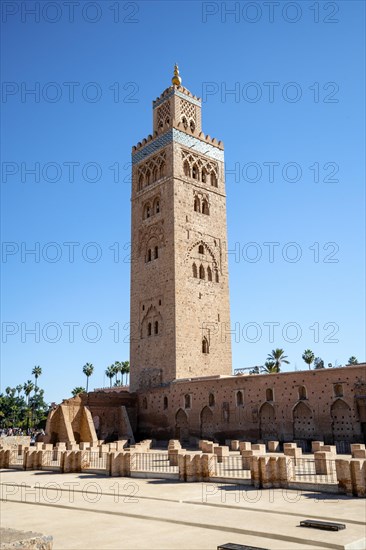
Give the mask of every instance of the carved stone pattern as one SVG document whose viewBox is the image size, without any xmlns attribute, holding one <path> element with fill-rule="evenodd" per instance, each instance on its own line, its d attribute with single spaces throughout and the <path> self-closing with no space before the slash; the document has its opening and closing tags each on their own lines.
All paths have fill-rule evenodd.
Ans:
<svg viewBox="0 0 366 550">
<path fill-rule="evenodd" d="M 158 242 L 160 247 L 165 245 L 165 238 L 163 224 L 163 220 L 145 229 L 141 228 L 139 232 L 139 255 L 145 250 L 147 244 L 151 238 L 155 237 Z"/>
</svg>

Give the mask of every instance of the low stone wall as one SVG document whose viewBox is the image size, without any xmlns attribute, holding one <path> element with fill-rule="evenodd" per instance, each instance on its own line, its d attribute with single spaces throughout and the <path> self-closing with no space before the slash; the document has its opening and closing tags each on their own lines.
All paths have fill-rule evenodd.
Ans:
<svg viewBox="0 0 366 550">
<path fill-rule="evenodd" d="M 38 533 L 21 531 L 10 528 L 0 528 L 0 541 L 1 539 L 0 550 L 6 550 L 20 549 L 29 550 L 52 550 L 53 546 L 53 540 L 52 536 L 48 536 Z"/>
<path fill-rule="evenodd" d="M 30 446 L 30 436 L 8 436 L 4 437 L 0 437 L 0 449 L 3 448 L 5 448 L 3 449 L 15 447 L 19 445 Z"/>
<path fill-rule="evenodd" d="M 234 447 L 240 451 L 229 451 L 229 445 L 221 446 L 207 440 L 200 440 L 198 451 L 186 451 L 177 440 L 169 440 L 168 451 L 156 451 L 151 448 L 152 440 L 147 440 L 125 449 L 125 441 L 106 444 L 102 443 L 92 448 L 89 443 L 71 444 L 60 443 L 55 446 L 39 443 L 33 447 L 24 447 L 20 445 L 15 449 L 0 449 L 0 468 L 15 468 L 27 470 L 51 470 L 64 473 L 79 472 L 93 472 L 111 476 L 134 476 L 142 473 L 148 477 L 176 477 L 183 481 L 192 482 L 214 481 L 223 478 L 233 483 L 239 479 L 260 488 L 292 487 L 294 483 L 300 485 L 318 485 L 320 491 L 329 489 L 333 492 L 338 489 L 340 493 L 360 497 L 366 497 L 366 459 L 363 455 L 364 451 L 363 444 L 356 444 L 352 450 L 353 458 L 337 458 L 334 446 L 314 445 L 317 450 L 311 457 L 303 457 L 300 449 L 293 443 L 289 443 L 284 446 L 284 453 L 275 452 L 278 448 L 275 442 L 268 446 L 271 452 L 267 452 L 265 445 L 236 441 Z M 358 453 L 362 454 L 359 458 L 355 457 Z"/>
</svg>

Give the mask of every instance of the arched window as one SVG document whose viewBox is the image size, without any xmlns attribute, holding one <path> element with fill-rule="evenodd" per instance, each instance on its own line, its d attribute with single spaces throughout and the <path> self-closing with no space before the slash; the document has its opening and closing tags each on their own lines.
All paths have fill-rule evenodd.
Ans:
<svg viewBox="0 0 366 550">
<path fill-rule="evenodd" d="M 146 175 L 146 183 L 148 186 L 151 182 L 151 174 L 150 170 L 147 170 Z"/>
<path fill-rule="evenodd" d="M 193 120 L 190 120 L 190 128 L 191 132 L 194 132 L 195 128 L 195 124 Z"/>
<path fill-rule="evenodd" d="M 203 244 L 200 244 L 198 248 L 198 253 L 200 254 L 204 254 L 204 248 Z"/>
<path fill-rule="evenodd" d="M 219 275 L 217 269 L 215 272 L 215 282 L 218 283 L 219 283 Z"/>
<path fill-rule="evenodd" d="M 163 401 L 163 407 L 165 411 L 168 407 L 168 399 L 165 395 Z"/>
<path fill-rule="evenodd" d="M 155 166 L 153 170 L 152 177 L 152 181 L 154 182 L 158 180 L 158 168 Z"/>
<path fill-rule="evenodd" d="M 207 179 L 207 173 L 206 169 L 203 168 L 202 170 L 201 179 L 203 183 L 206 183 Z"/>
<path fill-rule="evenodd" d="M 145 217 L 146 219 L 149 218 L 151 213 L 150 208 L 150 204 L 147 204 L 145 207 Z"/>
<path fill-rule="evenodd" d="M 166 166 L 164 162 L 162 162 L 160 166 L 160 178 L 164 177 L 165 176 Z"/>
<path fill-rule="evenodd" d="M 147 408 L 147 401 L 146 397 L 144 397 L 142 403 L 142 407 L 145 411 Z"/>
<path fill-rule="evenodd" d="M 148 336 L 151 336 L 152 334 L 152 324 L 150 321 L 148 324 Z"/>
<path fill-rule="evenodd" d="M 185 409 L 187 409 L 191 407 L 191 396 L 188 394 L 187 393 L 184 397 L 184 405 Z"/>
<path fill-rule="evenodd" d="M 170 124 L 170 118 L 168 115 L 165 120 L 165 124 L 168 125 Z"/>
<path fill-rule="evenodd" d="M 209 396 L 209 406 L 211 407 L 215 405 L 215 397 L 213 393 L 210 393 Z"/>
<path fill-rule="evenodd" d="M 144 182 L 144 176 L 142 174 L 139 176 L 138 185 L 138 190 L 141 190 L 143 188 Z"/>
<path fill-rule="evenodd" d="M 206 215 L 209 215 L 209 210 L 207 201 L 204 199 L 202 202 L 202 213 Z"/>
<path fill-rule="evenodd" d="M 155 321 L 154 326 L 154 333 L 157 334 L 158 334 L 159 330 L 159 325 L 158 321 Z"/>
<path fill-rule="evenodd" d="M 210 281 L 211 283 L 212 279 L 212 271 L 210 267 L 208 265 L 207 270 L 207 277 L 208 281 Z"/>
<path fill-rule="evenodd" d="M 189 128 L 188 127 L 188 122 L 186 117 L 184 115 L 182 118 L 182 122 L 185 129 Z"/>
<path fill-rule="evenodd" d="M 300 400 L 306 400 L 307 398 L 307 394 L 305 386 L 299 386 L 298 391 L 298 396 Z"/>
<path fill-rule="evenodd" d="M 343 389 L 342 384 L 335 384 L 334 387 L 334 393 L 335 397 L 343 397 Z"/>
<path fill-rule="evenodd" d="M 193 277 L 196 278 L 198 277 L 197 266 L 194 262 L 192 268 L 193 273 Z"/>
<path fill-rule="evenodd" d="M 157 259 L 158 257 L 158 246 L 155 246 L 154 251 L 154 259 Z"/>
<path fill-rule="evenodd" d="M 152 258 L 152 253 L 151 249 L 148 249 L 147 260 L 147 262 L 151 262 Z"/>
<path fill-rule="evenodd" d="M 206 279 L 205 278 L 205 271 L 203 266 L 201 263 L 199 270 L 199 278 L 202 280 Z"/>
<path fill-rule="evenodd" d="M 211 185 L 215 187 L 218 187 L 217 177 L 215 173 L 213 172 L 211 172 Z"/>
<path fill-rule="evenodd" d="M 192 168 L 192 175 L 193 179 L 196 179 L 197 180 L 199 176 L 199 173 L 198 168 L 196 164 L 194 164 Z"/>
<path fill-rule="evenodd" d="M 190 166 L 187 160 L 185 161 L 184 162 L 183 167 L 184 175 L 188 177 L 190 177 Z"/>
<path fill-rule="evenodd" d="M 198 197 L 195 197 L 194 202 L 194 211 L 196 212 L 200 212 L 200 201 Z"/>
<path fill-rule="evenodd" d="M 273 390 L 271 388 L 267 388 L 266 391 L 266 401 L 270 401 L 270 402 L 274 400 L 273 397 Z"/>
<path fill-rule="evenodd" d="M 157 215 L 160 211 L 160 202 L 161 201 L 157 200 L 155 202 L 155 212 Z"/>
<path fill-rule="evenodd" d="M 204 354 L 208 354 L 209 352 L 208 340 L 205 336 L 202 341 L 202 353 Z"/>
<path fill-rule="evenodd" d="M 244 402 L 243 397 L 243 393 L 240 389 L 240 391 L 237 391 L 236 396 L 236 405 L 238 406 L 242 406 Z"/>
</svg>

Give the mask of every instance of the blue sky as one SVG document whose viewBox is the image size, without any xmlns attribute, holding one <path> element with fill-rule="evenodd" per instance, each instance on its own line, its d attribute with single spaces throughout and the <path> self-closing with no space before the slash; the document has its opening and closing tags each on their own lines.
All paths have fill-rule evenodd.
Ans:
<svg viewBox="0 0 366 550">
<path fill-rule="evenodd" d="M 309 347 L 326 362 L 344 364 L 351 355 L 365 360 L 364 169 L 364 2 L 282 2 L 271 7 L 262 2 L 78 2 L 73 15 L 63 2 L 39 3 L 39 12 L 34 15 L 23 11 L 37 2 L 2 2 L 2 359 L 1 388 L 27 380 L 35 364 L 44 368 L 40 381 L 49 402 L 68 397 L 73 387 L 85 384 L 81 366 L 90 361 L 96 366 L 89 387 L 108 385 L 103 370 L 116 360 L 128 359 L 129 314 L 130 170 L 131 147 L 152 131 L 152 102 L 170 83 L 174 61 L 179 64 L 184 86 L 203 99 L 203 130 L 225 143 L 230 290 L 234 368 L 262 364 L 273 347 L 284 347 L 291 363 L 286 369 L 305 368 L 300 355 Z"/>
</svg>

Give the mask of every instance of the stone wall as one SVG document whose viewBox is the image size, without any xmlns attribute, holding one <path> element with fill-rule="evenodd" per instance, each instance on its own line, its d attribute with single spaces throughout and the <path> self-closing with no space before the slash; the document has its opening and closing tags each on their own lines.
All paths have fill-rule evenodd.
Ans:
<svg viewBox="0 0 366 550">
<path fill-rule="evenodd" d="M 366 401 L 366 395 L 361 394 L 360 388 L 366 379 L 366 364 L 348 367 L 263 375 L 246 375 L 183 380 L 177 380 L 168 386 L 138 392 L 138 433 L 140 437 L 170 438 L 209 437 L 223 442 L 228 438 L 245 438 L 252 441 L 273 439 L 282 441 L 305 440 L 321 440 L 331 444 L 335 441 L 364 441 L 366 433 L 366 424 L 360 412 L 360 405 Z"/>
</svg>

